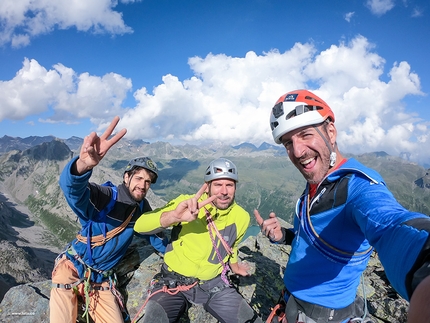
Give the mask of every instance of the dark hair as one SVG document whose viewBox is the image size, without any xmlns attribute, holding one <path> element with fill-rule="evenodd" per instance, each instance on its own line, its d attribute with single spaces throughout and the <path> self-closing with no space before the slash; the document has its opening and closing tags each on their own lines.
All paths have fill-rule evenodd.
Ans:
<svg viewBox="0 0 430 323">
<path fill-rule="evenodd" d="M 124 172 L 125 175 L 125 173 L 129 173 L 135 169 L 145 169 L 151 173 L 151 183 L 155 184 L 158 177 L 158 169 L 156 164 L 148 157 L 138 157 L 133 159 L 128 163 L 128 164 Z M 135 172 L 133 172 L 131 176 L 135 174 Z"/>
<path fill-rule="evenodd" d="M 151 181 L 153 184 L 157 177 L 156 174 L 143 167 L 135 166 L 134 168 L 129 171 L 127 171 L 123 174 L 127 173 L 130 176 L 128 177 L 133 177 L 135 174 L 141 170 L 146 170 L 149 175 L 151 179 Z"/>
</svg>

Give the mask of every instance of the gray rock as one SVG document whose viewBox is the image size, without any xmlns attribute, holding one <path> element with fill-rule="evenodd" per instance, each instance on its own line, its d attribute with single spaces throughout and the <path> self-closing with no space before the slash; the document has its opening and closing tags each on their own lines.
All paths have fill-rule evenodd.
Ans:
<svg viewBox="0 0 430 323">
<path fill-rule="evenodd" d="M 246 277 L 231 277 L 237 284 L 238 290 L 243 296 L 260 315 L 265 320 L 270 313 L 271 307 L 275 305 L 279 298 L 280 292 L 283 287 L 282 276 L 291 248 L 287 246 L 271 244 L 268 239 L 259 234 L 255 237 L 249 237 L 240 245 L 239 254 L 241 260 L 249 263 L 253 269 L 253 275 Z M 158 272 L 163 260 L 161 256 L 153 252 L 153 248 L 142 239 L 136 238 L 123 261 L 118 266 L 119 288 L 123 294 L 131 319 L 140 318 L 144 313 L 143 305 L 148 295 L 147 290 L 153 276 Z M 408 303 L 398 295 L 388 283 L 385 277 L 383 269 L 375 252 L 364 275 L 364 287 L 360 284 L 358 292 L 366 297 L 369 314 L 368 318 L 377 323 L 389 322 L 394 323 L 406 322 L 406 314 L 408 307 Z M 50 281 L 35 282 L 12 287 L 6 294 L 0 305 L 0 322 L 7 322 L 40 323 L 49 322 L 49 309 Z M 180 321 L 192 323 L 203 322 L 213 323 L 218 322 L 200 306 L 192 306 L 189 310 L 187 316 Z M 79 315 L 79 322 L 86 321 Z"/>
</svg>

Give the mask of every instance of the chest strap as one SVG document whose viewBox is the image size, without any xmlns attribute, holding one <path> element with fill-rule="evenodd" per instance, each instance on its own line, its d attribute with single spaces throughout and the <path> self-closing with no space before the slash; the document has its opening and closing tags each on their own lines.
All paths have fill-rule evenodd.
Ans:
<svg viewBox="0 0 430 323">
<path fill-rule="evenodd" d="M 92 248 L 103 245 L 104 244 L 123 231 L 127 227 L 131 220 L 136 208 L 134 208 L 128 218 L 117 227 L 109 231 L 105 234 L 100 234 L 96 236 L 93 236 L 88 239 L 88 238 L 83 236 L 79 233 L 80 234 L 77 234 L 76 238 L 79 242 L 86 243 L 84 244 L 90 243 L 91 247 Z"/>
<path fill-rule="evenodd" d="M 303 201 L 299 200 L 297 204 L 301 203 L 301 209 L 299 212 L 296 206 L 296 211 L 298 215 L 304 232 L 313 246 L 320 252 L 331 260 L 338 263 L 346 265 L 348 264 L 355 265 L 359 264 L 367 260 L 373 251 L 373 247 L 371 246 L 364 251 L 351 253 L 339 249 L 322 239 L 316 231 L 312 224 L 310 212 L 310 204 L 309 187 L 306 188 L 306 193 L 303 197 Z M 322 195 L 325 191 L 323 190 L 318 196 Z"/>
</svg>

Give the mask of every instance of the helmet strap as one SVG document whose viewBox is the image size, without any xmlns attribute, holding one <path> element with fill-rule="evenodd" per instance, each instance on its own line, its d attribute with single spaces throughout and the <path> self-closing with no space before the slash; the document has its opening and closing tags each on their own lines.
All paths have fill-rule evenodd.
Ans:
<svg viewBox="0 0 430 323">
<path fill-rule="evenodd" d="M 318 127 L 314 125 L 315 130 L 318 132 L 324 141 L 326 145 L 330 152 L 330 155 L 329 166 L 332 167 L 335 165 L 337 157 L 337 155 L 335 151 L 333 151 L 333 149 L 327 139 L 321 132 L 318 128 Z"/>
</svg>

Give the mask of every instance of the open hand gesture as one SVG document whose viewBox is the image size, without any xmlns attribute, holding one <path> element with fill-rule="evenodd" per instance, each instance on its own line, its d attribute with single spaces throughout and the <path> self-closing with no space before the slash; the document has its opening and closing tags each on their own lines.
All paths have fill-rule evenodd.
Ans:
<svg viewBox="0 0 430 323">
<path fill-rule="evenodd" d="M 123 129 L 121 130 L 111 138 L 109 138 L 114 130 L 120 119 L 117 115 L 105 131 L 100 137 L 94 132 L 85 137 L 80 151 L 79 158 L 76 163 L 76 170 L 77 174 L 82 174 L 90 170 L 96 166 L 103 158 L 106 154 L 109 149 L 115 144 L 126 134 L 127 130 Z"/>
</svg>

